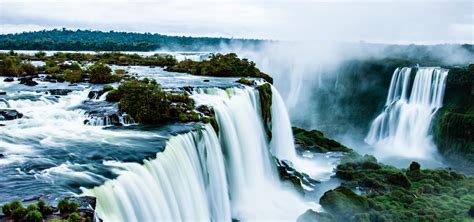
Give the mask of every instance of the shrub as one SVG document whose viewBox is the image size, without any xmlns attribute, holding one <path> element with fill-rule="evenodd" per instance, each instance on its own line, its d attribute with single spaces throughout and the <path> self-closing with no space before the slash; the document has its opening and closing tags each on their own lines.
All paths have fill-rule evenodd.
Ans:
<svg viewBox="0 0 474 222">
<path fill-rule="evenodd" d="M 66 199 L 62 199 L 58 204 L 58 208 L 61 214 L 64 214 L 76 212 L 78 211 L 79 204 L 74 202 L 71 202 Z"/>
<path fill-rule="evenodd" d="M 118 87 L 118 89 L 110 92 L 107 96 L 107 101 L 120 101 L 119 106 L 120 111 L 125 112 L 138 122 L 147 123 L 161 123 L 166 121 L 170 118 L 169 113 L 170 102 L 167 98 L 167 93 L 163 91 L 158 83 L 154 80 L 150 81 L 147 79 L 142 80 L 133 80 L 127 81 Z"/>
<path fill-rule="evenodd" d="M 74 70 L 68 69 L 64 71 L 64 78 L 65 80 L 70 82 L 73 83 L 83 82 L 84 80 L 82 76 L 82 70 Z"/>
<path fill-rule="evenodd" d="M 90 78 L 90 82 L 93 83 L 100 84 L 113 82 L 111 73 L 112 71 L 109 67 L 102 63 L 98 62 L 99 63 L 96 63 L 90 67 L 89 66 Z"/>
<path fill-rule="evenodd" d="M 28 213 L 26 215 L 26 220 L 29 222 L 41 222 L 43 221 L 42 214 L 42 213 L 37 210 L 31 210 L 33 211 L 28 211 Z"/>
<path fill-rule="evenodd" d="M 103 87 L 103 91 L 107 92 L 113 90 L 114 89 L 113 86 L 107 85 Z"/>
<path fill-rule="evenodd" d="M 30 63 L 22 63 L 20 66 L 20 67 L 22 74 L 31 75 L 37 74 L 36 73 L 37 70 L 35 66 Z"/>
<path fill-rule="evenodd" d="M 59 66 L 48 66 L 47 68 L 46 66 L 45 72 L 49 74 L 54 74 L 59 73 L 61 69 L 60 68 Z"/>
<path fill-rule="evenodd" d="M 71 213 L 67 218 L 67 222 L 77 222 L 81 221 L 81 217 L 80 217 L 79 213 L 75 212 L 73 213 Z"/>
<path fill-rule="evenodd" d="M 24 207 L 20 201 L 13 201 L 11 202 L 6 204 L 2 206 L 2 212 L 7 216 L 11 216 L 14 210 L 19 209 Z"/>
</svg>

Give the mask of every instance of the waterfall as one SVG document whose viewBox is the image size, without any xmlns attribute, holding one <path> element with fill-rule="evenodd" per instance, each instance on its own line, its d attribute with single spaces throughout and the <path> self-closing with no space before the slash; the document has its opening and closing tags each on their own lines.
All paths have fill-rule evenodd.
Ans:
<svg viewBox="0 0 474 222">
<path fill-rule="evenodd" d="M 279 180 L 277 171 L 269 151 L 269 146 L 260 115 L 260 102 L 257 90 L 248 87 L 243 89 L 238 88 L 222 89 L 214 88 L 198 89 L 191 95 L 198 105 L 202 104 L 211 105 L 214 109 L 219 127 L 219 138 L 209 124 L 193 132 L 171 138 L 162 153 L 157 154 L 156 159 L 146 160 L 143 165 L 129 164 L 128 170 L 117 178 L 109 181 L 103 185 L 83 192 L 97 197 L 97 215 L 106 221 L 155 221 L 159 220 L 176 221 L 188 220 L 209 221 L 230 221 L 234 219 L 246 221 L 257 220 L 294 220 L 310 207 L 292 188 L 285 185 Z"/>
<path fill-rule="evenodd" d="M 204 129 L 173 137 L 168 141 L 165 151 L 157 154 L 156 159 L 150 160 L 145 160 L 143 165 L 132 163 L 127 163 L 127 169 L 115 180 L 111 180 L 102 185 L 91 190 L 86 190 L 85 194 L 96 196 L 97 200 L 96 212 L 99 217 L 105 221 L 206 221 L 212 218 L 219 221 L 230 221 L 230 211 L 224 163 L 217 136 L 209 124 Z"/>
<path fill-rule="evenodd" d="M 393 156 L 391 155 L 419 158 L 427 158 L 436 150 L 430 134 L 430 126 L 432 118 L 438 109 L 442 106 L 448 69 L 431 67 L 423 68 L 396 68 L 393 74 L 384 111 L 374 119 L 365 141 L 375 147 L 382 155 Z"/>
<path fill-rule="evenodd" d="M 295 150 L 293 134 L 292 132 L 290 119 L 288 114 L 283 100 L 277 90 L 272 86 L 272 133 L 274 136 L 271 142 L 271 148 L 273 153 L 278 159 L 283 160 L 287 160 L 295 162 L 297 158 L 296 150 Z"/>
</svg>

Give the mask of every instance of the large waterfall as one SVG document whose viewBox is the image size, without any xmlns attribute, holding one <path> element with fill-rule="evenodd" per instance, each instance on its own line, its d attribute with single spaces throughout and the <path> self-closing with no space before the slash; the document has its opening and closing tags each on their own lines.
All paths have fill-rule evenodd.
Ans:
<svg viewBox="0 0 474 222">
<path fill-rule="evenodd" d="M 173 137 L 168 143 L 164 151 L 157 154 L 155 159 L 145 161 L 144 165 L 134 164 L 125 164 L 128 168 L 119 177 L 84 193 L 97 197 L 97 215 L 106 221 L 168 221 L 191 220 L 203 221 L 260 220 L 294 220 L 309 207 L 293 189 L 281 183 L 269 150 L 269 145 L 260 115 L 260 103 L 258 93 L 255 89 L 248 87 L 244 89 L 234 88 L 224 90 L 215 88 L 199 89 L 192 96 L 198 104 L 206 104 L 214 107 L 219 127 L 218 136 L 209 124 L 200 129 L 186 134 Z"/>
<path fill-rule="evenodd" d="M 426 68 L 396 68 L 393 74 L 384 111 L 380 115 L 376 117 L 365 140 L 369 144 L 374 145 L 381 155 L 392 156 L 402 156 L 418 158 L 425 158 L 431 155 L 435 150 L 430 133 L 430 126 L 434 113 L 442 106 L 448 69 L 436 68 L 432 67 Z"/>
</svg>

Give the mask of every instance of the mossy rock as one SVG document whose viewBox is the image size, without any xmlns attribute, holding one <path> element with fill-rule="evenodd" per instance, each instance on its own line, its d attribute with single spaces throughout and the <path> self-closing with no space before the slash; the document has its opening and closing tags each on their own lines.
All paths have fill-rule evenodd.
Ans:
<svg viewBox="0 0 474 222">
<path fill-rule="evenodd" d="M 311 210 L 308 210 L 297 218 L 297 222 L 312 222 L 316 221 L 321 222 L 333 222 L 337 220 L 330 214 L 322 212 L 317 212 L 310 209 Z"/>
<path fill-rule="evenodd" d="M 330 190 L 324 193 L 319 202 L 326 210 L 338 218 L 343 219 L 348 219 L 355 214 L 367 212 L 369 208 L 369 204 L 367 198 L 358 195 L 348 188 L 343 186 L 341 186 L 333 190 Z"/>
<path fill-rule="evenodd" d="M 410 188 L 411 184 L 410 180 L 408 179 L 406 175 L 400 172 L 396 173 L 394 173 L 387 176 L 387 181 L 391 184 L 399 186 L 405 188 Z"/>
<path fill-rule="evenodd" d="M 474 190 L 474 178 L 442 169 L 423 169 L 418 163 L 411 163 L 407 170 L 397 168 L 379 163 L 371 156 L 362 156 L 354 152 L 347 154 L 341 161 L 336 170 L 336 176 L 344 180 L 343 185 L 352 188 L 357 188 L 362 192 L 360 196 L 367 199 L 370 210 L 363 212 L 358 212 L 351 215 L 346 215 L 341 219 L 338 211 L 329 211 L 333 216 L 338 217 L 338 221 L 353 221 L 357 220 L 366 221 L 368 213 L 371 221 L 467 221 L 472 220 L 468 213 L 474 201 L 474 194 L 469 191 Z"/>
<path fill-rule="evenodd" d="M 259 95 L 261 106 L 261 116 L 264 123 L 265 128 L 267 136 L 271 139 L 272 138 L 271 121 L 272 115 L 271 117 L 272 109 L 272 91 L 271 86 L 268 82 L 257 87 L 258 93 L 259 91 Z"/>
<path fill-rule="evenodd" d="M 321 131 L 315 130 L 308 131 L 297 127 L 293 127 L 293 132 L 296 143 L 300 145 L 302 149 L 320 153 L 331 152 L 350 152 L 351 150 L 338 142 L 334 140 L 325 137 Z"/>
</svg>

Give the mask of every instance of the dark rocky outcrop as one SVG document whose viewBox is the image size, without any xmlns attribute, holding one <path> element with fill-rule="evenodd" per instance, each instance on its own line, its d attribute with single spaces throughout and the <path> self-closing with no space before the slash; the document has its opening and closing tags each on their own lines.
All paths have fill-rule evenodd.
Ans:
<svg viewBox="0 0 474 222">
<path fill-rule="evenodd" d="M 69 89 L 51 89 L 47 91 L 52 95 L 56 95 L 63 96 L 67 95 L 71 92 L 73 91 Z"/>
<path fill-rule="evenodd" d="M 321 131 L 315 130 L 307 131 L 301 128 L 293 127 L 293 132 L 296 144 L 299 145 L 298 148 L 309 151 L 321 153 L 332 152 L 350 152 L 351 150 L 338 142 L 334 140 L 325 137 Z"/>
<path fill-rule="evenodd" d="M 321 206 L 337 218 L 342 221 L 344 220 L 349 221 L 353 215 L 359 214 L 368 211 L 369 207 L 369 203 L 367 198 L 358 195 L 348 188 L 343 186 L 341 186 L 333 190 L 330 190 L 324 193 L 319 202 Z"/>
<path fill-rule="evenodd" d="M 305 191 L 303 186 L 307 187 L 311 189 L 314 189 L 320 182 L 311 178 L 310 176 L 304 173 L 296 171 L 291 163 L 285 160 L 276 160 L 275 159 L 278 170 L 280 178 L 285 181 L 290 181 L 293 185 L 300 193 L 300 194 L 304 194 Z"/>
<path fill-rule="evenodd" d="M 259 94 L 261 106 L 261 112 L 262 120 L 264 121 L 264 125 L 267 135 L 270 139 L 272 138 L 271 121 L 272 115 L 271 117 L 272 101 L 272 91 L 271 86 L 268 82 L 257 87 Z"/>
<path fill-rule="evenodd" d="M 20 118 L 24 117 L 23 116 L 23 114 L 17 111 L 18 110 L 10 109 L 0 109 L 0 121 L 5 120 L 12 120 Z"/>
<path fill-rule="evenodd" d="M 14 78 L 12 77 L 7 77 L 9 78 L 5 78 L 4 81 L 5 82 L 13 82 L 14 80 Z"/>
<path fill-rule="evenodd" d="M 29 86 L 35 86 L 39 84 L 35 81 L 34 81 L 32 77 L 21 77 L 23 78 L 19 78 L 20 84 L 23 84 Z"/>
</svg>

